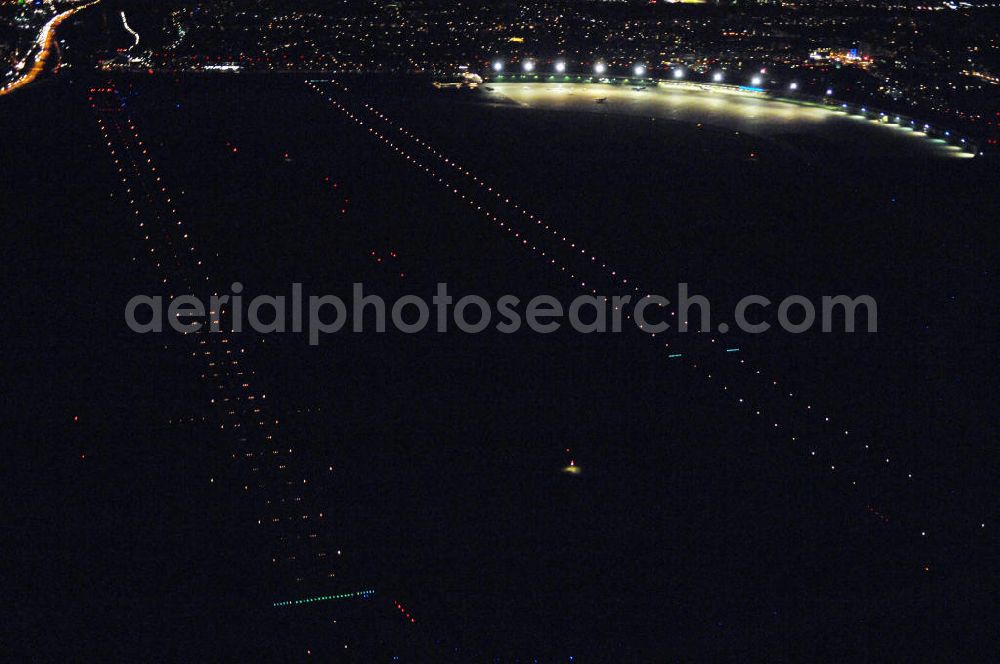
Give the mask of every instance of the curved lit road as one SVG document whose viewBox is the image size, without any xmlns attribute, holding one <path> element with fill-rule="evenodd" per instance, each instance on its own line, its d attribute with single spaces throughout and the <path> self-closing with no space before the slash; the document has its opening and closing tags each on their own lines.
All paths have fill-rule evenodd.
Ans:
<svg viewBox="0 0 1000 664">
<path fill-rule="evenodd" d="M 8 94 L 31 83 L 41 75 L 49 65 L 54 49 L 56 30 L 62 22 L 83 9 L 97 4 L 101 0 L 92 0 L 92 1 L 65 11 L 53 17 L 43 26 L 36 39 L 36 45 L 39 49 L 30 66 L 21 76 L 4 87 L 0 89 L 0 96 Z"/>
</svg>

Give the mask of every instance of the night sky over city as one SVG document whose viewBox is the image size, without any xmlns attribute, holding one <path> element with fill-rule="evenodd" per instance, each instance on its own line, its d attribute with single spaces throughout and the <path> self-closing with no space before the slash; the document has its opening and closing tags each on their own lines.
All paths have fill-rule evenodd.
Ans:
<svg viewBox="0 0 1000 664">
<path fill-rule="evenodd" d="M 1000 264 L 1000 2 L 607 0 L 0 0 L 3 259 L 6 423 L 0 650 L 10 662 L 601 662 L 998 662 L 1000 459 L 998 268 Z"/>
</svg>

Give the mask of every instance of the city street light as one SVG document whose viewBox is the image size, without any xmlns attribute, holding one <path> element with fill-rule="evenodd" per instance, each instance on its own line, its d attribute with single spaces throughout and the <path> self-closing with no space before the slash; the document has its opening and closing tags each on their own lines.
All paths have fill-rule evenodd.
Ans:
<svg viewBox="0 0 1000 664">
<path fill-rule="evenodd" d="M 712 74 L 712 81 L 717 83 L 722 81 L 724 77 L 724 76 L 723 72 L 719 71 L 717 71 Z"/>
<path fill-rule="evenodd" d="M 762 83 L 763 82 L 761 77 L 759 76 L 753 76 L 751 80 L 751 84 L 755 87 L 759 87 Z"/>
<path fill-rule="evenodd" d="M 633 69 L 634 75 L 638 77 L 644 76 L 646 72 L 645 66 L 641 64 L 636 64 Z"/>
<path fill-rule="evenodd" d="M 495 72 L 499 72 L 503 70 L 504 66 L 503 62 L 499 60 L 497 60 L 493 62 L 492 67 Z"/>
<path fill-rule="evenodd" d="M 533 71 L 534 67 L 534 65 L 533 61 L 529 60 L 525 60 L 522 65 L 524 71 L 529 72 Z"/>
<path fill-rule="evenodd" d="M 555 68 L 556 72 L 561 73 L 565 72 L 566 66 L 565 62 L 561 60 L 560 60 L 555 63 Z"/>
<path fill-rule="evenodd" d="M 606 69 L 606 65 L 602 62 L 597 62 L 594 66 L 594 72 L 599 75 L 605 73 Z"/>
<path fill-rule="evenodd" d="M 798 85 L 796 82 L 792 82 L 791 84 L 790 82 L 789 88 L 792 90 L 796 90 L 798 89 Z"/>
<path fill-rule="evenodd" d="M 678 68 L 673 71 L 673 77 L 676 79 L 680 79 L 684 77 L 685 73 L 683 68 Z"/>
</svg>

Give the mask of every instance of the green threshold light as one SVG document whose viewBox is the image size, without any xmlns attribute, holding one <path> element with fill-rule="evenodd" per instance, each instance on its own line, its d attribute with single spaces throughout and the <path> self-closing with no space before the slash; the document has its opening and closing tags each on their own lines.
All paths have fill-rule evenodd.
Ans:
<svg viewBox="0 0 1000 664">
<path fill-rule="evenodd" d="M 308 604 L 317 602 L 356 598 L 367 598 L 371 596 L 376 592 L 372 589 L 354 592 L 331 595 L 327 595 L 277 602 L 272 603 L 272 607 L 279 607 Z"/>
</svg>

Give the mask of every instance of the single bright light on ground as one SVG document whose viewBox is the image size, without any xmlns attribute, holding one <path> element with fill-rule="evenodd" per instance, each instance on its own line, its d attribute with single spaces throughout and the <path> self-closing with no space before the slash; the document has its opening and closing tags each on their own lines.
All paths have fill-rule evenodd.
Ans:
<svg viewBox="0 0 1000 664">
<path fill-rule="evenodd" d="M 712 80 L 715 82 L 720 82 L 723 80 L 724 76 L 722 72 L 715 72 L 712 76 Z"/>
<path fill-rule="evenodd" d="M 675 79 L 679 79 L 683 78 L 685 74 L 683 69 L 678 68 L 673 71 L 673 76 Z"/>
<path fill-rule="evenodd" d="M 826 95 L 829 96 L 830 96 L 834 93 L 833 92 L 832 88 L 828 88 L 826 91 Z"/>
<path fill-rule="evenodd" d="M 566 65 L 564 61 L 557 61 L 555 64 L 555 70 L 560 73 L 564 72 L 566 68 Z"/>
<path fill-rule="evenodd" d="M 792 90 L 796 90 L 798 89 L 798 85 L 796 82 L 792 82 L 789 86 L 790 89 Z"/>
<path fill-rule="evenodd" d="M 527 61 L 524 61 L 522 66 L 523 66 L 524 71 L 529 72 L 533 71 L 534 67 L 534 63 L 530 60 L 525 60 Z"/>
<path fill-rule="evenodd" d="M 641 64 L 636 64 L 633 69 L 634 75 L 642 77 L 646 72 L 646 68 Z"/>
<path fill-rule="evenodd" d="M 596 74 L 603 74 L 606 70 L 606 66 L 603 62 L 599 62 L 594 65 L 594 70 Z"/>
<path fill-rule="evenodd" d="M 504 66 L 502 61 L 494 61 L 493 65 L 492 66 L 494 71 L 498 72 L 503 70 Z"/>
<path fill-rule="evenodd" d="M 762 83 L 762 78 L 759 76 L 754 76 L 751 80 L 751 84 L 756 87 L 760 86 Z"/>
</svg>

